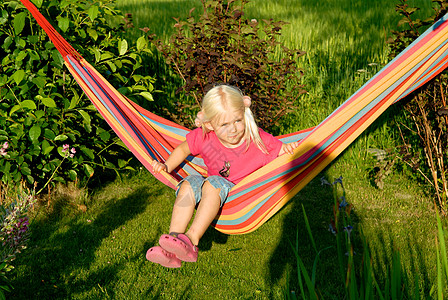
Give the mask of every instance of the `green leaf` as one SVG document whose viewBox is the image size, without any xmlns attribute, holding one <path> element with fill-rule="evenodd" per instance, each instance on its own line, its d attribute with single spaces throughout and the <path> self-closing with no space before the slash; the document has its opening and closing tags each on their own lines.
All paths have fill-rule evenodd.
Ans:
<svg viewBox="0 0 448 300">
<path fill-rule="evenodd" d="M 66 17 L 60 17 L 58 20 L 58 27 L 64 32 L 66 32 L 68 30 L 70 22 L 68 18 Z"/>
<path fill-rule="evenodd" d="M 110 138 L 110 133 L 106 131 L 102 131 L 104 132 L 100 132 L 102 133 L 99 135 L 101 139 L 103 142 L 107 142 Z"/>
<path fill-rule="evenodd" d="M 148 92 L 140 92 L 139 95 L 143 97 L 147 100 L 150 101 L 154 101 L 152 94 Z"/>
<path fill-rule="evenodd" d="M 85 147 L 80 150 L 85 154 L 91 159 L 93 160 L 95 157 L 95 156 L 92 150 L 88 148 L 85 148 Z"/>
<path fill-rule="evenodd" d="M 62 68 L 64 63 L 64 60 L 62 56 L 59 52 L 59 51 L 55 49 L 55 50 L 52 51 L 52 55 L 53 59 L 56 64 L 58 68 Z"/>
<path fill-rule="evenodd" d="M 38 111 L 34 111 L 36 112 L 34 113 L 37 120 L 41 119 L 46 114 L 45 111 L 40 110 L 36 110 Z"/>
<path fill-rule="evenodd" d="M 94 173 L 94 172 L 93 168 L 89 165 L 86 164 L 82 167 L 84 167 L 85 174 L 89 176 L 90 177 L 92 177 Z"/>
<path fill-rule="evenodd" d="M 44 147 L 42 153 L 45 155 L 49 154 L 55 147 L 53 146 L 49 146 L 45 148 Z"/>
<path fill-rule="evenodd" d="M 87 28 L 87 33 L 88 33 L 90 37 L 92 37 L 95 42 L 98 38 L 98 34 L 97 31 L 91 28 Z"/>
<path fill-rule="evenodd" d="M 14 106 L 13 106 L 9 113 L 9 114 L 11 117 L 13 113 L 21 109 L 21 106 L 20 105 L 16 105 Z"/>
<path fill-rule="evenodd" d="M 64 178 L 60 176 L 57 176 L 53 178 L 53 180 L 58 182 L 65 183 L 66 182 Z"/>
<path fill-rule="evenodd" d="M 98 48 L 92 48 L 92 50 L 95 56 L 95 62 L 99 62 L 101 59 L 101 54 Z"/>
<path fill-rule="evenodd" d="M 37 8 L 41 8 L 42 4 L 43 4 L 43 0 L 32 0 L 32 1 Z"/>
<path fill-rule="evenodd" d="M 93 21 L 97 18 L 98 14 L 99 11 L 98 6 L 93 5 L 88 9 L 87 13 L 92 21 Z"/>
<path fill-rule="evenodd" d="M 35 181 L 33 176 L 29 175 L 26 176 L 28 182 L 31 184 L 33 184 Z"/>
<path fill-rule="evenodd" d="M 56 136 L 53 130 L 46 128 L 44 130 L 44 137 L 50 140 L 54 140 Z"/>
<path fill-rule="evenodd" d="M 37 108 L 36 103 L 35 105 L 34 101 L 30 100 L 25 100 L 20 103 L 21 107 L 31 109 L 29 110 L 33 110 Z"/>
<path fill-rule="evenodd" d="M 110 61 L 106 61 L 106 63 L 110 68 L 112 72 L 116 72 L 117 68 L 115 64 L 114 63 Z"/>
<path fill-rule="evenodd" d="M 118 164 L 119 168 L 123 168 L 125 165 L 126 167 L 127 161 L 122 159 L 118 159 Z"/>
<path fill-rule="evenodd" d="M 46 78 L 44 77 L 38 76 L 40 77 L 36 77 L 32 79 L 32 82 L 39 88 L 43 88 L 45 86 L 46 82 Z"/>
<path fill-rule="evenodd" d="M 31 169 L 28 167 L 22 167 L 21 170 L 22 175 L 28 176 L 26 175 L 31 175 Z"/>
<path fill-rule="evenodd" d="M 30 138 L 33 142 L 37 141 L 41 134 L 41 128 L 40 126 L 36 124 L 37 125 L 32 126 L 29 132 L 29 136 Z"/>
<path fill-rule="evenodd" d="M 43 140 L 42 144 L 41 145 L 43 152 L 44 153 L 45 153 L 47 148 L 51 146 L 49 142 L 47 140 Z"/>
<path fill-rule="evenodd" d="M 112 53 L 108 52 L 104 52 L 103 54 L 102 52 L 100 59 L 101 61 L 106 60 L 107 60 L 114 57 L 114 55 Z"/>
<path fill-rule="evenodd" d="M 51 108 L 57 107 L 55 102 L 52 98 L 48 98 L 48 97 L 46 98 L 42 98 L 41 100 L 44 105 Z"/>
<path fill-rule="evenodd" d="M 83 118 L 85 124 L 86 123 L 88 125 L 90 125 L 91 121 L 90 115 L 86 112 L 83 110 L 78 110 L 78 111 Z"/>
<path fill-rule="evenodd" d="M 70 180 L 75 181 L 77 177 L 77 172 L 74 170 L 69 170 L 69 176 Z"/>
<path fill-rule="evenodd" d="M 147 44 L 146 38 L 144 36 L 140 36 L 142 37 L 138 38 L 137 43 L 137 50 L 140 51 L 145 48 L 146 48 Z"/>
<path fill-rule="evenodd" d="M 126 40 L 125 39 L 118 41 L 118 45 L 119 55 L 123 55 L 127 52 L 128 48 L 128 44 Z"/>
<path fill-rule="evenodd" d="M 17 55 L 15 59 L 17 61 L 15 62 L 22 61 L 23 61 L 27 55 L 27 52 L 23 51 L 20 51 Z"/>
<path fill-rule="evenodd" d="M 63 134 L 61 134 L 57 136 L 54 138 L 54 141 L 64 141 L 68 139 L 68 136 Z"/>
<path fill-rule="evenodd" d="M 6 49 L 10 48 L 9 47 L 13 42 L 13 38 L 11 36 L 7 36 L 9 37 L 6 37 L 3 43 L 2 48 L 6 50 Z"/>
<path fill-rule="evenodd" d="M 5 24 L 8 20 L 8 16 L 9 16 L 7 11 L 6 10 L 2 10 L 1 12 L 0 21 L 0 25 L 1 25 Z"/>
<path fill-rule="evenodd" d="M 12 76 L 12 78 L 16 83 L 17 85 L 22 81 L 25 76 L 25 71 L 21 69 L 17 70 Z"/>
<path fill-rule="evenodd" d="M 21 12 L 14 17 L 13 23 L 14 31 L 15 35 L 19 35 L 22 31 L 24 29 L 25 23 L 26 18 L 27 14 L 26 12 Z"/>
<path fill-rule="evenodd" d="M 18 48 L 24 48 L 26 45 L 26 41 L 23 39 L 19 37 L 18 36 L 15 40 L 16 44 Z"/>
</svg>

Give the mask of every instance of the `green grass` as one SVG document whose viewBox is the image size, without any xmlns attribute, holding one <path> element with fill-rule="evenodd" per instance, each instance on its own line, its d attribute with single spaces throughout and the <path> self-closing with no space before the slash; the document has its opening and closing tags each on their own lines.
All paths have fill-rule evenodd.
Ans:
<svg viewBox="0 0 448 300">
<path fill-rule="evenodd" d="M 327 299 L 344 294 L 338 274 L 339 268 L 335 238 L 327 229 L 332 217 L 333 198 L 330 191 L 321 186 L 319 176 L 294 197 L 284 208 L 259 229 L 247 235 L 227 236 L 210 228 L 199 245 L 201 251 L 198 263 L 184 265 L 180 270 L 169 270 L 148 262 L 144 256 L 147 249 L 157 243 L 158 237 L 168 229 L 174 192 L 157 181 L 145 170 L 112 182 L 99 184 L 89 195 L 66 192 L 54 197 L 49 208 L 44 205 L 36 209 L 32 225 L 33 235 L 29 248 L 16 261 L 16 272 L 12 282 L 16 288 L 11 298 L 18 299 L 150 299 L 154 298 L 233 299 L 279 299 L 283 297 L 285 287 L 298 291 L 296 260 L 290 244 L 299 238 L 298 252 L 307 268 L 311 269 L 316 255 L 308 235 L 301 207 L 305 208 L 318 250 L 331 247 L 322 252 L 315 280 Z M 386 63 L 385 35 L 398 21 L 393 15 L 393 2 L 388 0 L 363 2 L 359 1 L 253 1 L 247 6 L 248 17 L 281 19 L 291 24 L 284 27 L 283 38 L 286 46 L 307 50 L 307 55 L 298 64 L 307 71 L 304 80 L 309 92 L 299 103 L 301 109 L 284 122 L 283 132 L 287 132 L 316 125 L 366 81 L 379 68 L 368 66 L 371 62 Z M 408 276 L 419 275 L 418 288 L 427 292 L 435 282 L 437 275 L 435 237 L 437 233 L 436 218 L 431 198 L 425 194 L 424 187 L 418 185 L 403 174 L 396 172 L 387 178 L 383 191 L 371 186 L 368 173 L 374 162 L 367 153 L 368 148 L 386 149 L 395 145 L 396 138 L 393 126 L 386 118 L 400 118 L 399 108 L 394 108 L 378 121 L 321 174 L 331 179 L 343 175 L 348 201 L 355 206 L 352 216 L 356 233 L 363 231 L 371 246 L 373 266 L 375 273 L 385 278 L 395 250 L 400 250 L 403 269 Z M 136 29 L 128 38 L 139 36 L 138 28 L 148 26 L 164 40 L 172 30 L 172 17 L 186 17 L 190 8 L 195 5 L 199 8 L 199 1 L 161 0 L 121 0 L 116 3 L 124 13 L 132 12 Z M 355 250 L 362 254 L 362 242 L 355 240 Z M 428 6 L 429 1 L 418 1 Z M 357 72 L 361 68 L 369 72 Z"/>
<path fill-rule="evenodd" d="M 148 172 L 143 171 L 118 181 L 107 184 L 88 197 L 55 197 L 52 201 L 52 209 L 40 208 L 39 213 L 32 224 L 33 234 L 29 249 L 17 261 L 17 275 L 13 280 L 15 288 L 13 299 L 148 299 L 159 297 L 163 299 L 182 298 L 207 299 L 211 298 L 226 299 L 252 298 L 267 299 L 280 299 L 287 284 L 294 290 L 298 291 L 294 255 L 289 242 L 294 242 L 298 233 L 300 243 L 298 250 L 306 266 L 311 268 L 315 254 L 307 233 L 301 205 L 307 212 L 318 249 L 330 248 L 322 253 L 317 271 L 317 282 L 324 292 L 333 295 L 342 294 L 343 287 L 338 276 L 338 262 L 334 236 L 327 229 L 332 216 L 333 197 L 330 190 L 321 186 L 319 179 L 314 180 L 274 217 L 255 232 L 245 235 L 227 236 L 210 228 L 200 243 L 200 255 L 198 263 L 184 265 L 180 270 L 169 270 L 146 261 L 144 255 L 147 249 L 156 244 L 159 236 L 167 230 L 174 196 L 172 191 L 152 178 Z M 347 200 L 355 206 L 352 216 L 356 233 L 362 228 L 367 239 L 372 245 L 372 256 L 376 274 L 385 274 L 394 249 L 400 249 L 404 269 L 425 279 L 421 281 L 421 289 L 428 290 L 435 277 L 435 247 L 434 240 L 436 229 L 435 215 L 429 200 L 419 189 L 399 176 L 389 178 L 384 190 L 378 190 L 368 185 L 364 168 L 355 168 L 340 160 L 325 172 L 330 179 L 343 174 L 347 192 Z M 361 243 L 355 240 L 355 251 L 362 253 Z M 83 204 L 87 205 L 87 211 L 83 212 L 77 207 Z"/>
</svg>

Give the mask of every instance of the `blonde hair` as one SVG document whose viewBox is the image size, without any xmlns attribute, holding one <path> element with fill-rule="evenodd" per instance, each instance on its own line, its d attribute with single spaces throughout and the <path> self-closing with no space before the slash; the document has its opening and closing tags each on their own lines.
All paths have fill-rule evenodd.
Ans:
<svg viewBox="0 0 448 300">
<path fill-rule="evenodd" d="M 216 118 L 218 118 L 225 112 L 229 110 L 244 111 L 245 133 L 243 138 L 246 142 L 246 151 L 248 148 L 252 140 L 255 144 L 263 153 L 268 154 L 268 152 L 259 134 L 258 127 L 251 111 L 249 105 L 245 106 L 244 96 L 240 90 L 234 87 L 226 85 L 218 85 L 211 89 L 204 97 L 202 103 L 202 126 L 204 133 L 208 132 L 208 129 L 205 127 L 204 122 L 210 122 Z"/>
</svg>

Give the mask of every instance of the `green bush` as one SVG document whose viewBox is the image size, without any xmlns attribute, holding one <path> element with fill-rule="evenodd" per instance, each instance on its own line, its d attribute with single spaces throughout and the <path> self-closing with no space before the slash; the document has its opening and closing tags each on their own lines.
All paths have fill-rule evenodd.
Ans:
<svg viewBox="0 0 448 300">
<path fill-rule="evenodd" d="M 302 72 L 296 65 L 297 57 L 303 55 L 303 51 L 289 49 L 278 42 L 284 22 L 269 20 L 245 20 L 243 9 L 248 0 L 234 1 L 210 1 L 202 0 L 203 12 L 198 21 L 192 14 L 193 8 L 190 12 L 190 16 L 186 21 L 176 20 L 177 31 L 170 39 L 169 43 L 165 44 L 161 41 L 156 42 L 158 48 L 167 61 L 183 80 L 183 86 L 177 90 L 182 90 L 194 100 L 190 102 L 176 101 L 168 113 L 175 121 L 189 127 L 193 126 L 191 115 L 192 111 L 198 110 L 200 101 L 206 92 L 214 85 L 218 83 L 227 83 L 237 87 L 252 98 L 252 108 L 259 125 L 264 128 L 273 131 L 279 126 L 279 120 L 287 113 L 294 109 L 298 96 L 305 92 L 300 84 L 300 79 Z"/>
<path fill-rule="evenodd" d="M 448 132 L 447 128 L 448 120 L 448 108 L 446 99 L 448 95 L 447 72 L 442 72 L 433 80 L 410 96 L 404 107 L 409 117 L 409 123 L 402 127 L 402 139 L 404 143 L 400 156 L 414 171 L 419 171 L 420 178 L 424 178 L 433 188 L 433 192 L 441 210 L 445 216 L 448 212 Z M 432 0 L 436 3 L 433 14 L 424 20 L 416 19 L 413 15 L 419 8 L 409 6 L 406 0 L 401 0 L 396 9 L 403 17 L 399 24 L 404 26 L 401 31 L 394 31 L 394 37 L 390 40 L 391 56 L 394 57 L 419 36 L 421 31 L 437 21 L 447 13 L 448 5 L 448 0 Z"/>
<path fill-rule="evenodd" d="M 37 185 L 39 189 L 50 182 L 65 182 L 69 180 L 85 180 L 91 177 L 95 171 L 105 168 L 116 170 L 129 167 L 130 153 L 105 122 L 65 68 L 63 59 L 42 29 L 22 4 L 16 1 L 0 2 L 0 50 L 1 64 L 0 87 L 0 143 L 4 146 L 0 153 L 0 175 L 3 182 L 16 184 L 21 181 Z M 142 75 L 141 69 L 145 58 L 150 54 L 147 38 L 141 37 L 135 45 L 131 45 L 124 39 L 120 38 L 129 23 L 121 13 L 114 8 L 112 1 L 53 1 L 34 0 L 35 5 L 72 46 L 104 76 L 114 86 L 131 99 L 138 102 L 151 100 L 153 77 Z"/>
</svg>

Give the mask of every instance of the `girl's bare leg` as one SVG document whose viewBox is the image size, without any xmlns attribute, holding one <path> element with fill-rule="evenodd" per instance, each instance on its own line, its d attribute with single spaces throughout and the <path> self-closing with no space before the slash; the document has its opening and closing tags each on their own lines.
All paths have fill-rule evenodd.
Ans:
<svg viewBox="0 0 448 300">
<path fill-rule="evenodd" d="M 193 191 L 188 181 L 184 181 L 180 187 L 174 204 L 172 214 L 169 232 L 181 233 L 185 233 L 187 227 L 193 215 L 196 203 L 195 202 Z"/>
<path fill-rule="evenodd" d="M 207 180 L 202 187 L 202 197 L 199 203 L 195 217 L 192 224 L 186 234 L 194 245 L 198 245 L 199 241 L 218 213 L 220 206 L 220 197 L 219 195 L 220 189 L 214 188 Z"/>
</svg>

